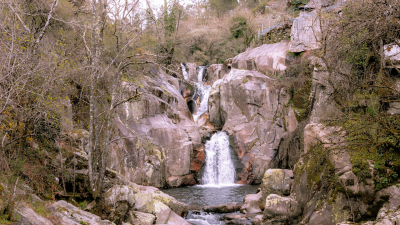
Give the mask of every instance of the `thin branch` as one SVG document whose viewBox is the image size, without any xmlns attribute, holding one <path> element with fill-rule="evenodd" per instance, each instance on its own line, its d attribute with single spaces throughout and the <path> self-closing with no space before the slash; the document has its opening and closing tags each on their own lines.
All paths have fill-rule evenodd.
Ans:
<svg viewBox="0 0 400 225">
<path fill-rule="evenodd" d="M 49 13 L 48 16 L 46 23 L 41 32 L 39 35 L 39 36 L 36 41 L 33 51 L 33 55 L 35 55 L 36 51 L 37 48 L 41 40 L 42 39 L 47 27 L 48 27 L 49 23 L 55 8 L 57 6 L 58 0 L 54 0 Z"/>
</svg>

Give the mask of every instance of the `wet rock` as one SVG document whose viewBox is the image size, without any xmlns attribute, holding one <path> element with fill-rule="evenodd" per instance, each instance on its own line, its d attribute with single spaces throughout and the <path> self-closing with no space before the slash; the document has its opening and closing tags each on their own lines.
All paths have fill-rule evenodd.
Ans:
<svg viewBox="0 0 400 225">
<path fill-rule="evenodd" d="M 254 225 L 262 225 L 263 219 L 263 215 L 258 215 L 254 217 L 253 222 Z"/>
<path fill-rule="evenodd" d="M 60 224 L 63 225 L 79 225 L 83 222 L 87 224 L 89 224 L 114 225 L 112 224 L 115 224 L 107 220 L 102 220 L 97 216 L 88 212 L 82 210 L 63 200 L 54 203 L 50 206 L 47 208 L 51 211 L 51 215 L 55 216 L 60 218 Z"/>
<path fill-rule="evenodd" d="M 202 169 L 205 164 L 205 154 L 204 147 L 203 145 L 199 147 L 194 149 L 194 157 L 191 163 L 191 167 L 190 168 L 191 172 L 195 173 L 196 174 Z"/>
<path fill-rule="evenodd" d="M 28 225 L 53 225 L 53 223 L 47 219 L 41 216 L 34 211 L 30 208 L 20 203 L 17 203 L 16 206 L 15 210 L 15 214 L 18 220 L 21 224 Z"/>
<path fill-rule="evenodd" d="M 192 81 L 196 82 L 198 81 L 197 72 L 197 65 L 194 63 L 186 63 L 185 66 L 186 64 L 186 69 L 187 71 L 189 76 L 189 80 Z"/>
<path fill-rule="evenodd" d="M 223 218 L 226 224 L 249 225 L 253 224 L 254 219 L 258 214 L 231 214 L 227 215 L 224 215 Z"/>
<path fill-rule="evenodd" d="M 249 213 L 253 214 L 254 213 L 258 213 L 262 212 L 262 209 L 264 209 L 263 201 L 262 196 L 262 192 L 260 191 L 259 193 L 255 194 L 250 194 L 245 196 L 243 205 L 242 206 L 240 209 L 240 212 L 243 213 Z"/>
<path fill-rule="evenodd" d="M 265 173 L 260 187 L 262 191 L 262 199 L 264 200 L 268 196 L 271 194 L 275 194 L 283 196 L 286 196 L 290 194 L 291 187 L 293 184 L 293 180 L 294 176 L 292 170 L 280 169 L 268 169 Z"/>
<path fill-rule="evenodd" d="M 285 224 L 289 223 L 290 224 L 294 224 L 301 212 L 301 208 L 297 201 L 290 197 L 282 197 L 275 194 L 270 194 L 266 199 L 265 207 L 264 212 L 264 224 Z"/>
<path fill-rule="evenodd" d="M 287 53 L 289 49 L 289 41 L 285 40 L 278 43 L 270 44 L 265 44 L 261 46 L 256 48 L 250 49 L 240 54 L 233 58 L 232 63 L 232 67 L 236 69 L 255 70 L 266 72 L 267 71 L 284 70 L 286 69 Z"/>
<path fill-rule="evenodd" d="M 129 211 L 128 217 L 126 221 L 132 224 L 148 225 L 152 225 L 153 224 L 155 220 L 155 216 L 151 214 L 135 211 Z"/>
<path fill-rule="evenodd" d="M 223 204 L 216 206 L 209 206 L 203 207 L 203 210 L 206 212 L 223 213 L 229 213 L 239 211 L 241 207 L 242 206 L 236 203 L 229 203 L 227 204 Z"/>
<path fill-rule="evenodd" d="M 174 176 L 170 177 L 167 179 L 167 183 L 169 187 L 189 186 L 197 184 L 196 183 L 196 179 L 195 181 L 194 176 L 193 174 L 188 174 L 190 175 L 180 176 Z"/>
<path fill-rule="evenodd" d="M 154 213 L 156 217 L 156 223 L 154 224 L 161 224 L 180 225 L 191 225 L 187 221 L 178 215 L 174 212 L 167 206 L 161 202 L 156 202 L 154 205 Z"/>
</svg>

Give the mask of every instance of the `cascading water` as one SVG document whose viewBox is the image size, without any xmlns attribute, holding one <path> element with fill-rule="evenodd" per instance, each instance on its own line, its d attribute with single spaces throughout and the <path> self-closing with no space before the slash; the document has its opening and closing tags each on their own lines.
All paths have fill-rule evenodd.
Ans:
<svg viewBox="0 0 400 225">
<path fill-rule="evenodd" d="M 200 104 L 197 111 L 193 116 L 195 122 L 196 122 L 198 118 L 206 112 L 208 111 L 208 104 L 209 94 L 212 86 L 200 84 L 196 84 L 196 95 L 197 93 L 200 99 Z"/>
<path fill-rule="evenodd" d="M 207 141 L 205 146 L 206 156 L 206 161 L 205 170 L 203 176 L 203 185 L 216 186 L 229 186 L 235 184 L 235 169 L 231 158 L 229 146 L 229 136 L 224 132 L 218 132 L 212 136 L 211 140 Z"/>
<path fill-rule="evenodd" d="M 196 89 L 195 91 L 198 96 L 200 99 L 200 103 L 199 107 L 197 111 L 193 116 L 195 122 L 196 122 L 198 118 L 206 112 L 208 111 L 208 103 L 209 95 L 211 88 L 211 86 L 209 85 L 204 85 L 203 82 L 202 82 L 205 70 L 205 66 L 199 66 L 198 71 L 197 77 L 198 79 L 198 83 L 196 83 Z"/>
<path fill-rule="evenodd" d="M 202 83 L 203 82 L 203 78 L 205 69 L 205 66 L 199 66 L 198 69 L 198 75 L 197 73 L 198 77 L 198 83 Z"/>
<path fill-rule="evenodd" d="M 182 73 L 183 75 L 185 80 L 189 79 L 189 75 L 187 71 L 186 72 L 186 67 L 182 62 L 181 65 L 182 69 Z"/>
</svg>

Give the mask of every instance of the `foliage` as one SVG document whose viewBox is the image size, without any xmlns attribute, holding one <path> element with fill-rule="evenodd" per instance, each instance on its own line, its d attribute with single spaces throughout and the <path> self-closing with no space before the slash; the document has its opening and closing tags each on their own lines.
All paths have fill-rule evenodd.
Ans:
<svg viewBox="0 0 400 225">
<path fill-rule="evenodd" d="M 291 0 L 291 3 L 294 8 L 298 8 L 300 6 L 307 4 L 309 0 Z"/>
<path fill-rule="evenodd" d="M 209 0 L 209 3 L 212 10 L 217 16 L 217 17 L 221 17 L 222 15 L 230 10 L 233 10 L 238 4 L 239 3 L 235 0 Z"/>
<path fill-rule="evenodd" d="M 265 1 L 261 1 L 256 7 L 252 9 L 252 13 L 257 14 L 255 13 L 259 13 L 262 14 L 267 13 L 267 14 L 271 12 L 268 7 L 267 9 L 266 6 L 268 5 L 268 1 L 264 0 Z"/>
<path fill-rule="evenodd" d="M 240 38 L 247 38 L 249 35 L 250 28 L 249 27 L 246 18 L 239 16 L 235 17 L 234 16 L 231 20 L 231 25 L 230 30 L 232 37 L 237 39 Z"/>
</svg>

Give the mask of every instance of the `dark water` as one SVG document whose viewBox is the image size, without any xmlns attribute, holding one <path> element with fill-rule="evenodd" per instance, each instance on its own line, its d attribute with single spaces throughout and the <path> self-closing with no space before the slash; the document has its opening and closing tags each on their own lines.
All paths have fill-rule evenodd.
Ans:
<svg viewBox="0 0 400 225">
<path fill-rule="evenodd" d="M 179 201 L 183 202 L 190 205 L 209 206 L 215 206 L 228 203 L 235 202 L 239 204 L 242 204 L 245 196 L 249 194 L 255 194 L 259 186 L 257 185 L 236 185 L 221 187 L 217 187 L 197 185 L 198 186 L 184 187 L 180 188 L 162 189 L 163 192 L 174 197 Z"/>
<path fill-rule="evenodd" d="M 228 203 L 235 202 L 239 204 L 243 204 L 244 197 L 249 194 L 255 194 L 259 186 L 257 185 L 234 185 L 221 187 L 217 187 L 197 185 L 197 186 L 177 188 L 167 189 L 162 189 L 161 191 L 174 197 L 179 201 L 183 202 L 190 205 L 207 206 L 215 206 Z M 194 225 L 223 225 L 226 223 L 222 221 L 223 214 L 208 213 L 202 212 L 190 211 L 186 218 L 188 222 Z"/>
</svg>

